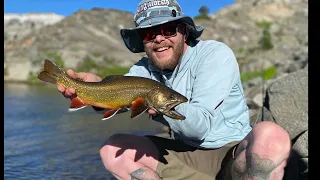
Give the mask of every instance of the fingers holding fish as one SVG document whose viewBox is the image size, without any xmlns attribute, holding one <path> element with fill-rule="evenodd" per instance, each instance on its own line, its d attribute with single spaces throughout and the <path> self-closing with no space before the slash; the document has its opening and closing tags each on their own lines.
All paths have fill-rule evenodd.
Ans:
<svg viewBox="0 0 320 180">
<path fill-rule="evenodd" d="M 70 77 L 75 79 L 79 79 L 86 82 L 98 82 L 102 80 L 103 79 L 98 76 L 92 73 L 82 72 L 76 72 L 71 69 L 68 69 L 66 72 Z"/>
<path fill-rule="evenodd" d="M 62 87 L 64 86 L 58 85 L 57 84 L 57 88 L 60 93 L 64 93 L 66 89 L 67 88 Z"/>
<path fill-rule="evenodd" d="M 148 111 L 149 114 L 152 115 L 156 115 L 157 113 L 157 111 L 151 108 L 149 108 Z"/>
<path fill-rule="evenodd" d="M 66 98 L 74 99 L 72 98 L 76 97 L 75 89 L 73 88 L 66 88 L 61 85 L 57 85 L 58 91 Z"/>
<path fill-rule="evenodd" d="M 65 92 L 65 95 L 70 97 L 75 96 L 76 93 L 74 88 L 67 88 Z"/>
<path fill-rule="evenodd" d="M 103 79 L 101 78 L 95 74 L 92 73 L 80 72 L 78 73 L 77 74 L 78 78 L 81 79 L 86 82 L 99 82 Z"/>
<path fill-rule="evenodd" d="M 81 78 L 79 77 L 78 77 L 77 73 L 72 70 L 73 69 L 68 69 L 66 72 L 69 76 L 75 79 L 77 78 Z"/>
</svg>

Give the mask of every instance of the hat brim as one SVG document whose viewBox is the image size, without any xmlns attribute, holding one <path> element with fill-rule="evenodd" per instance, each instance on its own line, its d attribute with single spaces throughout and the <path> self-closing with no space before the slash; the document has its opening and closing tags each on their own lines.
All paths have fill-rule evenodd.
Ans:
<svg viewBox="0 0 320 180">
<path fill-rule="evenodd" d="M 195 25 L 193 20 L 188 16 L 182 16 L 178 17 L 172 17 L 168 19 L 168 17 L 158 18 L 160 17 L 156 18 L 150 19 L 150 21 L 145 21 L 145 23 L 139 24 L 141 25 L 135 28 L 123 29 L 120 30 L 120 32 L 121 36 L 126 46 L 131 52 L 135 53 L 139 53 L 144 52 L 144 46 L 142 41 L 137 31 L 139 29 L 147 28 L 155 26 L 174 21 L 180 21 L 187 24 L 189 27 L 189 36 L 195 39 L 196 39 L 201 36 L 202 33 L 204 29 L 202 26 L 197 26 Z M 148 22 L 152 22 L 149 25 Z"/>
</svg>

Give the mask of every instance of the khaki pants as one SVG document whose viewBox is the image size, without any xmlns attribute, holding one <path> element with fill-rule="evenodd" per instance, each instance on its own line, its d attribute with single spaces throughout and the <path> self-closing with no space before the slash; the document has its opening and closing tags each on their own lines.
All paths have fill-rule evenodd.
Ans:
<svg viewBox="0 0 320 180">
<path fill-rule="evenodd" d="M 240 142 L 233 142 L 226 145 L 220 148 L 216 149 L 200 149 L 190 146 L 186 144 L 181 141 L 154 136 L 145 136 L 156 144 L 160 153 L 159 163 L 156 171 L 163 180 L 206 180 L 208 179 L 213 180 L 215 179 L 220 180 L 224 180 L 231 179 L 231 166 L 234 160 L 234 153 L 237 146 Z"/>
</svg>

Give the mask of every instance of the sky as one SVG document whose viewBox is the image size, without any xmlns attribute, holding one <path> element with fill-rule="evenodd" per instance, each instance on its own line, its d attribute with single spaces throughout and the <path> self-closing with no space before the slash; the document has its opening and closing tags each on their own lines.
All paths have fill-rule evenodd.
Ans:
<svg viewBox="0 0 320 180">
<path fill-rule="evenodd" d="M 118 9 L 135 13 L 137 4 L 141 1 L 139 0 L 4 0 L 4 13 L 46 13 L 50 12 L 66 16 L 70 15 L 80 9 L 84 9 L 89 10 L 94 7 Z M 208 7 L 210 11 L 209 14 L 212 14 L 218 11 L 218 10 L 235 2 L 235 0 L 178 0 L 178 4 L 179 3 L 185 15 L 193 17 L 199 14 L 199 8 L 204 5 Z"/>
</svg>

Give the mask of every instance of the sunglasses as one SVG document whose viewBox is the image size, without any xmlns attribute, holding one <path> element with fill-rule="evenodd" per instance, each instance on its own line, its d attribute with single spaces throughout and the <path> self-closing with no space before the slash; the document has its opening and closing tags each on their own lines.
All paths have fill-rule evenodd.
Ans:
<svg viewBox="0 0 320 180">
<path fill-rule="evenodd" d="M 145 43 L 152 41 L 156 38 L 157 35 L 161 35 L 166 38 L 169 38 L 177 35 L 178 29 L 181 25 L 182 24 L 172 23 L 167 23 L 165 24 L 159 25 L 157 26 L 148 28 L 140 29 L 137 31 L 142 41 Z"/>
</svg>

